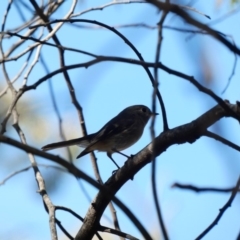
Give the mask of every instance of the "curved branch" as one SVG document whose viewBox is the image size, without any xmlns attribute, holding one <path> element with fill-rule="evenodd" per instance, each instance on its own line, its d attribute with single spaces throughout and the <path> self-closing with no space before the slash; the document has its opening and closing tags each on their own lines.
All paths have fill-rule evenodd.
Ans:
<svg viewBox="0 0 240 240">
<path fill-rule="evenodd" d="M 75 22 L 84 22 L 101 26 L 113 32 L 121 38 L 133 51 L 142 62 L 145 62 L 141 54 L 140 53 L 132 43 L 122 34 L 118 31 L 112 27 L 100 22 L 95 20 L 81 19 L 62 19 L 58 20 L 54 20 L 50 22 L 41 24 L 35 25 L 29 28 L 35 28 L 41 26 L 48 26 L 51 24 L 61 22 L 61 23 L 66 22 L 74 23 Z M 162 112 L 163 122 L 164 130 L 168 130 L 168 126 L 166 112 L 163 100 L 160 92 L 158 88 L 156 91 L 156 94 L 159 101 Z M 146 65 L 142 65 L 146 72 L 152 84 L 153 88 L 154 88 L 155 85 L 154 84 L 155 82 L 153 76 L 148 68 L 148 66 Z"/>
<path fill-rule="evenodd" d="M 32 85 L 28 86 L 24 86 L 24 87 L 20 89 L 15 100 L 12 103 L 12 104 L 9 109 L 13 108 L 14 107 L 18 100 L 24 92 L 35 89 L 42 83 L 52 77 L 66 70 L 67 70 L 84 67 L 87 68 L 91 66 L 100 62 L 109 61 L 113 61 L 127 63 L 144 66 L 153 67 L 151 68 L 157 67 L 169 73 L 184 79 L 192 83 L 199 91 L 203 92 L 211 97 L 218 103 L 236 119 L 240 121 L 240 117 L 233 111 L 229 108 L 227 104 L 221 98 L 215 94 L 209 89 L 201 85 L 194 77 L 172 69 L 159 62 L 157 64 L 155 63 L 140 61 L 133 59 L 124 58 L 120 57 L 104 56 L 98 56 L 97 58 L 84 63 L 69 65 L 70 66 L 65 66 L 48 74 L 41 78 L 36 82 Z"/>
</svg>

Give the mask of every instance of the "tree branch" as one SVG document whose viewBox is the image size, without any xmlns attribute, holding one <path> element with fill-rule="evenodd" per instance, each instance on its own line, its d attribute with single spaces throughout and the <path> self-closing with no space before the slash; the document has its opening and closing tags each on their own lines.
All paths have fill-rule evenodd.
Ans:
<svg viewBox="0 0 240 240">
<path fill-rule="evenodd" d="M 165 151 L 169 147 L 175 144 L 192 143 L 202 136 L 205 130 L 212 125 L 221 118 L 229 116 L 228 112 L 219 105 L 217 105 L 195 120 L 189 123 L 164 132 L 157 137 L 147 146 L 133 157 L 128 159 L 125 163 L 123 167 L 116 172 L 116 174 L 109 178 L 109 179 L 104 185 L 110 194 L 106 194 L 106 191 L 101 189 L 95 198 L 92 202 L 84 219 L 84 223 L 77 234 L 75 239 L 77 240 L 84 239 L 88 240 L 92 239 L 93 233 L 97 228 L 102 215 L 108 203 L 113 197 L 116 193 L 128 180 L 132 179 L 135 174 L 147 164 L 151 162 L 154 158 L 158 156 Z M 238 105 L 231 104 L 227 102 L 226 103 L 236 114 L 240 114 L 240 109 Z"/>
<path fill-rule="evenodd" d="M 229 199 L 224 206 L 220 209 L 219 208 L 219 213 L 215 219 L 209 226 L 210 227 L 208 227 L 194 240 L 199 240 L 203 238 L 215 225 L 217 225 L 218 222 L 221 218 L 224 213 L 227 209 L 228 208 L 230 207 L 237 193 L 240 186 L 240 177 L 239 177 L 235 187 L 233 190 L 231 195 Z"/>
</svg>

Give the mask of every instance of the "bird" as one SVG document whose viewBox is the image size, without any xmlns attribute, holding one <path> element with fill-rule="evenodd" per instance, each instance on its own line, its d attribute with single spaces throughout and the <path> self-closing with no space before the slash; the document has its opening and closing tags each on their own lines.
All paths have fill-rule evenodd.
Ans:
<svg viewBox="0 0 240 240">
<path fill-rule="evenodd" d="M 106 152 L 108 156 L 118 168 L 121 168 L 117 164 L 112 157 L 112 153 L 117 153 L 121 154 L 126 157 L 129 157 L 121 152 L 121 151 L 131 146 L 139 140 L 143 133 L 145 127 L 150 118 L 154 116 L 158 115 L 158 113 L 153 113 L 147 106 L 143 105 L 134 105 L 126 108 L 108 122 L 97 132 L 83 137 L 70 140 L 52 143 L 42 147 L 42 151 L 47 151 L 52 149 L 70 146 L 75 145 L 85 148 L 77 157 L 77 159 L 95 150 L 102 152 Z"/>
</svg>

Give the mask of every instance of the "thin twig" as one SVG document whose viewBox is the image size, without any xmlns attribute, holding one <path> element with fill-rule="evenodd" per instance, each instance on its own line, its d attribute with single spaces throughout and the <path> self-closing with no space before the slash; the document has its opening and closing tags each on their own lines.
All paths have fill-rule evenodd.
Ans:
<svg viewBox="0 0 240 240">
<path fill-rule="evenodd" d="M 28 64 L 29 58 L 30 55 L 31 57 L 32 52 L 33 51 L 31 51 L 28 57 L 27 61 L 25 62 L 20 70 L 16 75 L 11 81 L 11 85 L 12 84 L 18 80 L 26 68 Z M 9 85 L 7 85 L 0 93 L 0 98 L 6 93 L 9 88 Z"/>
<path fill-rule="evenodd" d="M 135 240 L 139 240 L 139 239 L 131 235 L 118 230 L 114 229 L 104 226 L 100 226 L 98 227 L 99 231 L 110 233 L 115 235 L 120 236 L 120 239 L 124 239 L 127 238 L 125 239 Z"/>
<path fill-rule="evenodd" d="M 146 3 L 145 1 L 133 0 L 119 0 L 121 1 L 117 0 L 119 1 L 113 1 L 103 5 L 95 7 L 90 8 L 78 13 L 72 15 L 72 17 L 78 17 L 89 12 L 96 11 L 100 10 L 101 11 L 104 9 L 113 5 L 123 4 L 138 3 L 143 3 L 147 4 Z"/>
<path fill-rule="evenodd" d="M 3 179 L 0 183 L 0 185 L 4 185 L 8 180 L 22 172 L 27 171 L 32 168 L 32 165 L 29 166 L 24 168 L 23 168 L 19 170 L 13 172 Z M 36 165 L 39 167 L 52 168 L 65 172 L 67 171 L 65 169 L 54 165 L 38 164 Z"/>
<path fill-rule="evenodd" d="M 206 136 L 210 138 L 214 139 L 232 148 L 240 152 L 240 146 L 239 146 L 228 140 L 210 131 L 206 130 L 204 133 L 204 136 Z"/>
<path fill-rule="evenodd" d="M 231 74 L 230 75 L 228 79 L 228 81 L 225 87 L 222 92 L 223 95 L 228 88 L 233 77 L 235 73 L 236 68 L 238 59 L 238 57 L 235 53 L 234 55 L 234 61 Z M 235 46 L 235 42 L 234 39 L 230 36 L 229 36 L 232 40 L 232 41 Z"/>
</svg>

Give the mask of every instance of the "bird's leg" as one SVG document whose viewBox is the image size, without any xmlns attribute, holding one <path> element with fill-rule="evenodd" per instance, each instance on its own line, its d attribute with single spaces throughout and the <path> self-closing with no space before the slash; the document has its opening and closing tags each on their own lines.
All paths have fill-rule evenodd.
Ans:
<svg viewBox="0 0 240 240">
<path fill-rule="evenodd" d="M 117 167 L 119 170 L 120 168 L 116 162 L 114 160 L 111 155 L 111 153 L 107 152 L 107 155 L 113 162 Z"/>
<path fill-rule="evenodd" d="M 121 152 L 114 148 L 112 148 L 112 151 L 120 154 L 126 157 L 127 158 L 129 158 L 129 156 Z"/>
</svg>

